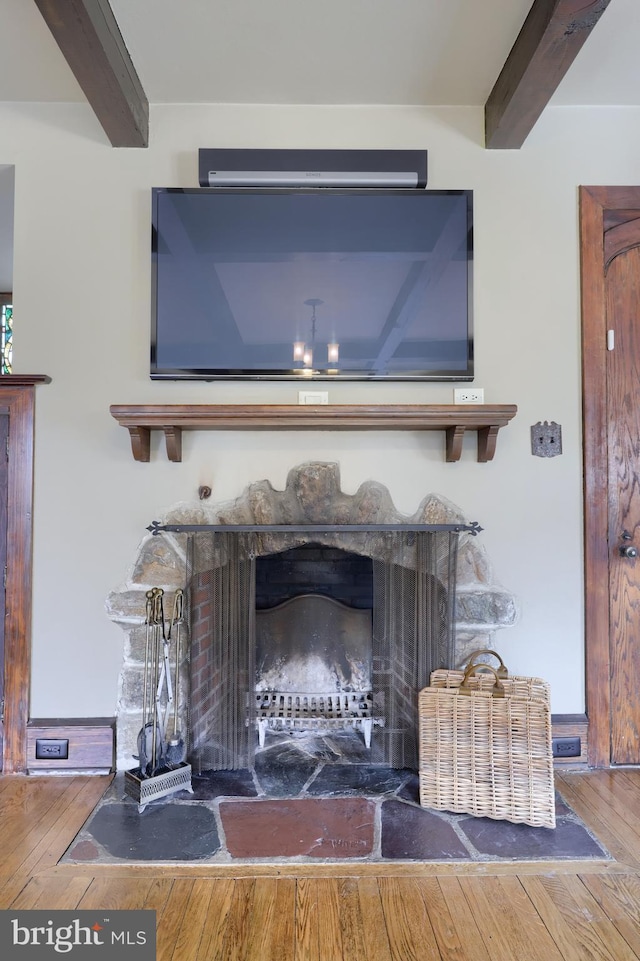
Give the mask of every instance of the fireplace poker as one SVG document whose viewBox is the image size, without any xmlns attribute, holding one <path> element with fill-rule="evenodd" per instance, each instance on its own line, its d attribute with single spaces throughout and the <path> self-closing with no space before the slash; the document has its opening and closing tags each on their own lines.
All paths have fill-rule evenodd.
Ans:
<svg viewBox="0 0 640 961">
<path fill-rule="evenodd" d="M 159 725 L 159 690 L 161 682 L 160 674 L 161 649 L 164 632 L 163 590 L 159 588 L 154 588 L 154 613 L 153 618 L 154 626 L 153 631 L 154 635 L 153 652 L 153 672 L 154 678 L 152 690 L 153 704 L 153 716 L 151 762 L 147 767 L 147 777 L 155 776 L 162 763 L 163 753 L 163 739 L 160 734 Z"/>
<path fill-rule="evenodd" d="M 167 734 L 168 722 L 171 714 L 174 699 L 171 678 L 169 645 L 171 634 L 171 621 L 168 628 L 164 618 L 164 609 L 160 610 L 160 620 L 162 644 L 162 659 L 159 665 L 159 674 L 156 689 L 156 698 L 158 722 L 158 736 L 160 740 L 162 765 L 168 764 L 167 751 Z"/>
<path fill-rule="evenodd" d="M 181 733 L 178 729 L 179 683 L 181 652 L 181 624 L 183 617 L 183 591 L 179 589 L 175 592 L 169 631 L 170 638 L 175 628 L 176 645 L 175 650 L 175 681 L 173 694 L 174 698 L 173 723 L 173 733 L 167 742 L 165 756 L 167 766 L 178 767 L 185 759 L 186 747 Z"/>
<path fill-rule="evenodd" d="M 145 619 L 146 630 L 145 643 L 142 706 L 142 725 L 137 740 L 139 765 L 141 774 L 145 771 L 150 760 L 151 736 L 151 726 L 148 720 L 151 662 L 150 658 L 152 629 L 154 614 L 154 592 L 150 589 L 146 594 Z"/>
</svg>

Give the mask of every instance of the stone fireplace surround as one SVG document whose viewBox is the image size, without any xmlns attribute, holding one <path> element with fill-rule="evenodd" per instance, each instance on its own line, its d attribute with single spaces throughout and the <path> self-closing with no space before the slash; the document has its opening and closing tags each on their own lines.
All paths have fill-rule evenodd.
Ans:
<svg viewBox="0 0 640 961">
<path fill-rule="evenodd" d="M 290 470 L 284 491 L 276 491 L 267 479 L 253 483 L 233 502 L 215 505 L 183 503 L 170 508 L 162 519 L 163 524 L 190 525 L 211 524 L 235 526 L 273 524 L 379 525 L 400 524 L 468 524 L 460 509 L 440 495 L 427 494 L 411 518 L 398 512 L 386 487 L 375 481 L 367 481 L 352 495 L 342 492 L 337 463 L 310 462 Z M 119 624 L 125 634 L 123 658 L 118 687 L 116 739 L 118 771 L 134 768 L 137 736 L 141 721 L 142 684 L 146 627 L 144 622 L 146 593 L 151 587 L 161 587 L 169 593 L 185 586 L 186 558 L 186 534 L 163 533 L 144 537 L 125 583 L 108 596 L 106 606 L 109 618 Z M 495 646 L 495 631 L 513 624 L 517 617 L 516 600 L 495 579 L 490 561 L 479 537 L 463 532 L 458 543 L 455 638 L 455 664 L 462 664 L 471 650 Z M 181 693 L 179 709 L 182 730 L 186 730 L 189 666 L 186 657 L 181 666 Z"/>
</svg>

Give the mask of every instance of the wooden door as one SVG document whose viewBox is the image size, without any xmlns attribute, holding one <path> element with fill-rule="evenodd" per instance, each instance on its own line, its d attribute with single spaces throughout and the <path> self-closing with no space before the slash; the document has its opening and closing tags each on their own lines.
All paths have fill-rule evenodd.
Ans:
<svg viewBox="0 0 640 961">
<path fill-rule="evenodd" d="M 632 224 L 635 246 L 616 253 L 605 269 L 607 328 L 613 338 L 607 356 L 608 463 L 609 563 L 611 698 L 611 763 L 616 764 L 637 764 L 640 760 L 640 558 L 640 347 L 640 219 Z"/>
<path fill-rule="evenodd" d="M 50 382 L 48 375 L 12 375 L 0 375 L 0 417 L 6 417 L 9 425 L 7 476 L 7 569 L 4 596 L 3 640 L 4 644 L 4 701 L 3 774 L 17 774 L 26 772 L 26 749 L 31 659 L 31 596 L 34 420 L 35 412 L 35 385 Z"/>
<path fill-rule="evenodd" d="M 4 652 L 5 645 L 4 641 L 6 608 L 5 595 L 7 552 L 8 489 L 8 453 L 9 419 L 7 413 L 0 413 L 0 579 L 0 723 L 0 770 L 2 770 L 3 758 L 4 712 L 4 689 L 5 685 L 4 668 L 5 661 Z"/>
<path fill-rule="evenodd" d="M 640 763 L 640 188 L 581 188 L 581 243 L 582 265 L 584 443 L 585 468 L 585 541 L 587 710 L 589 717 L 590 762 L 595 766 Z"/>
</svg>

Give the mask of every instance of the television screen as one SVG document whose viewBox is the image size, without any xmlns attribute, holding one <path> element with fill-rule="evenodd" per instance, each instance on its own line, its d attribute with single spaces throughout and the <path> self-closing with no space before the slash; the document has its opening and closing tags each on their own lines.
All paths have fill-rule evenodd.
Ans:
<svg viewBox="0 0 640 961">
<path fill-rule="evenodd" d="M 465 190 L 298 188 L 153 188 L 151 379 L 472 380 L 473 374 L 472 303 L 472 191 Z"/>
</svg>

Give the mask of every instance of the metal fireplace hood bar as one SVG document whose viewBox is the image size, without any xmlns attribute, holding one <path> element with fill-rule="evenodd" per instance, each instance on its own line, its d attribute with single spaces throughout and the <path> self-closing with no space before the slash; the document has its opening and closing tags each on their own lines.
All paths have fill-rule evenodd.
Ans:
<svg viewBox="0 0 640 961">
<path fill-rule="evenodd" d="M 158 521 L 153 521 L 146 529 L 155 535 L 166 532 L 177 533 L 193 533 L 204 532 L 243 533 L 247 532 L 266 533 L 301 533 L 404 532 L 408 533 L 421 532 L 446 532 L 459 533 L 466 532 L 476 537 L 483 529 L 476 520 L 468 524 L 389 524 L 355 525 L 263 525 L 167 524 L 162 524 Z"/>
</svg>

